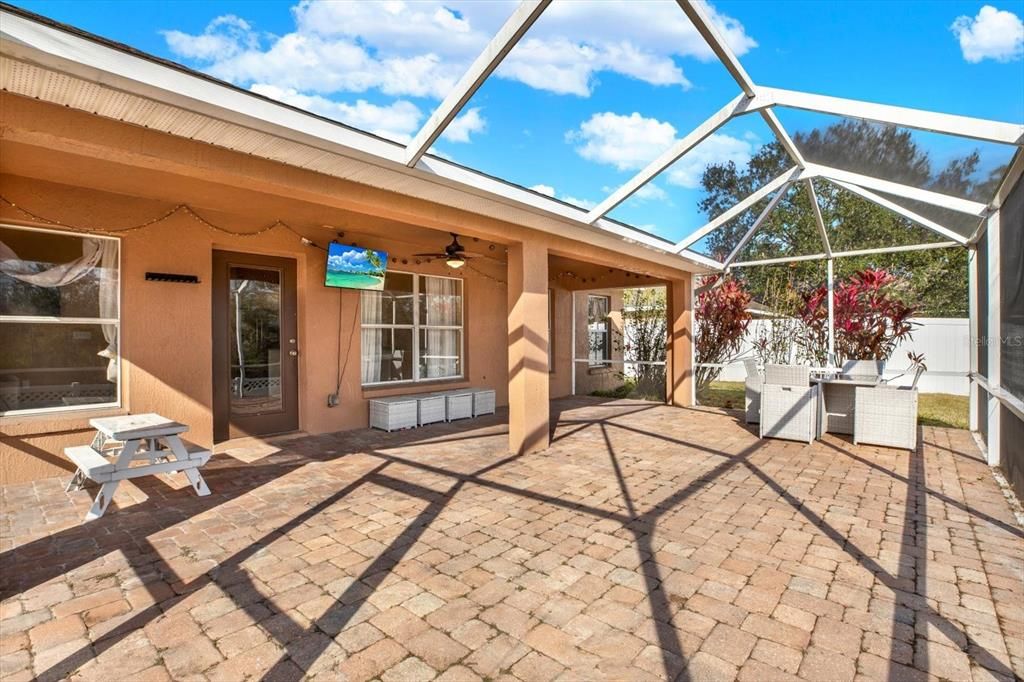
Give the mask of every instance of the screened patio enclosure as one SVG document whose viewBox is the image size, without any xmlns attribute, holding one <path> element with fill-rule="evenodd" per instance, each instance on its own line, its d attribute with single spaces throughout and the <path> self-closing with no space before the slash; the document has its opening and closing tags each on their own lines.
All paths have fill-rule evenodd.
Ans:
<svg viewBox="0 0 1024 682">
<path fill-rule="evenodd" d="M 721 96 L 720 108 L 704 113 L 623 183 L 592 188 L 593 205 L 527 186 L 520 178 L 504 178 L 492 159 L 476 164 L 453 161 L 437 147 L 442 134 L 486 89 L 499 67 L 565 6 L 550 0 L 523 0 L 516 7 L 415 135 L 404 143 L 359 130 L 7 6 L 2 10 L 5 51 L 0 78 L 6 91 L 35 98 L 416 197 L 446 202 L 485 215 L 497 215 L 494 207 L 568 231 L 585 231 L 593 241 L 643 247 L 652 261 L 681 265 L 701 275 L 761 265 L 820 260 L 831 270 L 835 259 L 933 249 L 966 249 L 969 253 L 970 316 L 976 335 L 972 364 L 972 426 L 986 438 L 990 463 L 1007 465 L 1008 457 L 1023 457 L 1008 434 L 1020 432 L 1024 409 L 1021 348 L 1022 302 L 1020 177 L 1024 171 L 1024 125 L 771 87 L 773 73 L 750 75 L 733 50 L 713 9 L 698 0 L 671 2 L 676 18 L 701 37 L 721 74 L 715 94 Z M 681 202 L 694 200 L 676 181 L 706 172 L 714 163 L 716 137 L 741 128 L 756 132 L 767 160 L 761 173 L 743 176 L 733 192 L 699 197 L 706 220 L 700 225 L 650 225 L 641 218 L 640 205 L 651 192 L 661 191 Z M 897 243 L 856 243 L 828 209 L 836 201 L 860 202 L 889 211 L 905 228 Z M 957 173 L 896 163 L 885 151 L 901 141 L 911 140 L 923 153 L 948 147 L 951 140 L 967 140 L 974 148 L 972 160 Z M 801 211 L 801 237 L 788 244 L 764 238 L 762 227 L 785 210 Z M 373 173 L 353 170 L 351 158 L 375 164 Z M 221 117 L 216 127 L 203 121 L 202 114 Z M 1016 475 L 1018 490 L 1024 485 L 1024 475 Z"/>
</svg>

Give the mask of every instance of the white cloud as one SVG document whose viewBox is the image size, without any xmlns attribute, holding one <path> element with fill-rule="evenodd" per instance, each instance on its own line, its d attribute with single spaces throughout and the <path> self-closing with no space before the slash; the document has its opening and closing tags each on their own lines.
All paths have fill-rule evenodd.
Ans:
<svg viewBox="0 0 1024 682">
<path fill-rule="evenodd" d="M 1006 62 L 1019 59 L 1024 55 L 1024 22 L 1012 12 L 985 5 L 974 18 L 967 16 L 959 16 L 950 28 L 959 41 L 964 59 L 971 63 L 977 63 L 987 58 L 1002 62 Z"/>
<path fill-rule="evenodd" d="M 516 2 L 481 2 L 474 0 L 437 0 L 370 2 L 317 2 L 302 0 L 291 9 L 296 29 L 281 36 L 260 35 L 247 22 L 230 14 L 216 18 L 198 36 L 174 30 L 162 32 L 170 49 L 178 56 L 200 62 L 209 73 L 238 84 L 262 83 L 313 94 L 360 93 L 373 89 L 389 95 L 443 98 L 513 11 Z M 523 82 L 531 87 L 561 94 L 590 95 L 601 72 L 613 72 L 659 86 L 691 86 L 676 59 L 691 58 L 706 62 L 716 59 L 706 43 L 674 3 L 610 1 L 591 3 L 573 2 L 553 3 L 527 36 L 507 57 L 495 76 Z M 711 9 L 711 16 L 736 54 L 743 54 L 757 45 L 738 21 Z"/>
<path fill-rule="evenodd" d="M 569 195 L 565 195 L 561 197 L 561 200 L 587 210 L 594 208 L 597 204 L 593 201 L 577 198 Z"/>
<path fill-rule="evenodd" d="M 642 201 L 663 201 L 671 205 L 671 199 L 664 189 L 653 182 L 649 182 L 633 193 L 632 197 Z M 616 191 L 619 187 L 604 186 L 601 191 L 609 195 Z"/>
<path fill-rule="evenodd" d="M 161 32 L 172 52 L 182 57 L 204 61 L 233 56 L 245 48 L 258 48 L 258 40 L 249 23 L 233 14 L 218 16 L 210 22 L 201 34 L 193 35 L 174 30 L 170 30 Z"/>
<path fill-rule="evenodd" d="M 712 134 L 697 146 L 673 164 L 667 171 L 668 183 L 691 189 L 700 187 L 701 178 L 706 168 L 712 164 L 721 164 L 732 160 L 739 168 L 745 166 L 749 161 L 753 153 L 753 146 L 749 141 L 722 134 Z"/>
<path fill-rule="evenodd" d="M 332 255 L 328 256 L 328 267 L 333 270 L 350 269 L 361 269 L 366 267 L 368 263 L 368 257 L 365 251 L 348 250 L 340 254 Z"/>
<path fill-rule="evenodd" d="M 588 210 L 596 206 L 596 202 L 585 199 L 576 198 L 570 195 L 564 195 L 556 197 L 556 191 L 554 187 L 544 184 L 536 184 L 528 188 L 539 193 L 553 198 L 557 198 L 563 201 Z"/>
<path fill-rule="evenodd" d="M 585 159 L 614 166 L 619 170 L 637 170 L 644 167 L 677 141 L 676 129 L 669 123 L 645 117 L 635 112 L 629 115 L 621 115 L 610 112 L 594 114 L 577 129 L 566 134 L 566 141 L 577 144 L 576 151 Z M 751 141 L 722 134 L 712 134 L 671 166 L 667 171 L 668 183 L 688 188 L 698 188 L 702 173 L 709 164 L 733 161 L 739 166 L 746 165 L 754 149 Z M 660 199 L 664 192 L 661 188 L 649 184 L 638 193 L 646 192 L 642 199 Z"/>
<path fill-rule="evenodd" d="M 336 101 L 317 95 L 305 95 L 293 89 L 283 89 L 273 85 L 256 83 L 250 87 L 252 91 L 276 100 L 347 124 L 402 143 L 407 143 L 418 130 L 423 114 L 417 106 L 407 100 L 398 100 L 386 106 L 378 106 L 361 99 L 352 104 Z"/>
<path fill-rule="evenodd" d="M 451 142 L 470 142 L 470 138 L 471 134 L 482 133 L 486 127 L 486 121 L 484 117 L 480 115 L 480 108 L 474 107 L 452 120 L 442 134 L 442 138 Z"/>
<path fill-rule="evenodd" d="M 621 115 L 611 112 L 595 113 L 577 129 L 566 133 L 566 141 L 578 144 L 576 151 L 585 159 L 615 166 L 619 170 L 635 170 L 643 167 L 671 145 L 676 136 L 676 129 L 669 123 L 645 117 L 635 111 L 629 115 Z"/>
</svg>

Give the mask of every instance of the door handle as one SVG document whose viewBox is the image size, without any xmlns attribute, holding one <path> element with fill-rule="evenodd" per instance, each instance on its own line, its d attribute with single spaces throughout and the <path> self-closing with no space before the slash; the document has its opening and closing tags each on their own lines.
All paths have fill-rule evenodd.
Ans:
<svg viewBox="0 0 1024 682">
<path fill-rule="evenodd" d="M 298 355 L 298 351 L 296 350 L 290 350 L 289 353 L 290 356 L 294 357 Z"/>
</svg>

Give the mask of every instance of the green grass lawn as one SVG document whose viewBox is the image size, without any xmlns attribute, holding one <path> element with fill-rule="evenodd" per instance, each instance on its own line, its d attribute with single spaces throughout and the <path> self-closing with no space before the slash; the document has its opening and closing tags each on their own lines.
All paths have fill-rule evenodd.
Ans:
<svg viewBox="0 0 1024 682">
<path fill-rule="evenodd" d="M 919 394 L 918 421 L 921 425 L 939 426 L 966 429 L 968 425 L 968 397 L 948 394 Z M 740 382 L 731 382 L 719 381 L 711 384 L 706 393 L 698 398 L 700 405 L 737 409 L 744 409 L 744 384 Z"/>
</svg>

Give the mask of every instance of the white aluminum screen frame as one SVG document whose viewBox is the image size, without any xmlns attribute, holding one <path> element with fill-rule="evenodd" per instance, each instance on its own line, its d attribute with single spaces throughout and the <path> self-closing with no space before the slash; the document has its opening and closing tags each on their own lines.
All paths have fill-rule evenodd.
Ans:
<svg viewBox="0 0 1024 682">
<path fill-rule="evenodd" d="M 551 0 L 523 0 L 408 145 L 391 144 L 370 134 L 246 92 L 184 68 L 45 21 L 14 8 L 0 10 L 4 55 L 29 60 L 43 50 L 56 68 L 77 76 L 106 83 L 105 74 L 113 74 L 117 83 L 129 82 L 141 94 L 224 120 L 257 121 L 277 134 L 317 141 L 320 147 L 410 173 L 429 177 L 506 203 L 510 202 L 557 217 L 572 224 L 592 227 L 663 253 L 678 255 L 682 269 L 694 265 L 713 271 L 724 271 L 728 265 L 688 249 L 697 241 L 784 184 L 821 177 L 842 184 L 859 195 L 962 244 L 975 244 L 996 206 L 973 201 L 807 162 L 772 109 L 777 106 L 847 117 L 1007 145 L 1024 146 L 1024 125 L 968 117 L 762 86 L 754 81 L 725 41 L 703 0 L 677 0 L 678 5 L 740 88 L 741 94 L 690 132 L 588 212 L 433 156 L 426 151 L 546 10 Z M 757 111 L 793 161 L 793 169 L 774 181 L 771 189 L 762 188 L 675 244 L 605 216 L 697 144 L 737 116 Z M 982 225 L 968 239 L 938 223 L 879 199 L 872 190 L 975 216 Z M 824 253 L 831 251 L 823 231 Z M 729 266 L 739 266 L 732 256 Z"/>
</svg>

